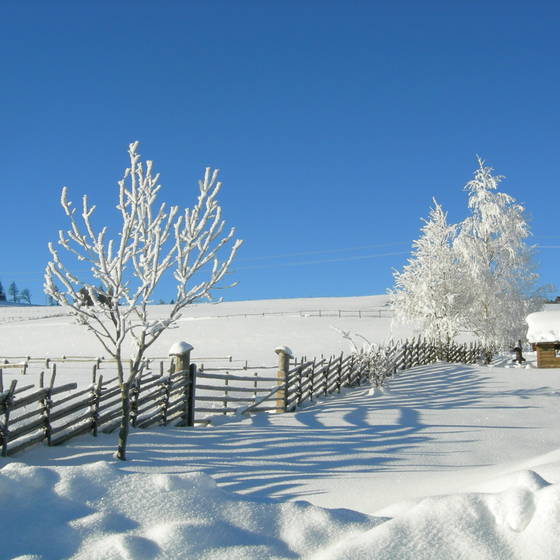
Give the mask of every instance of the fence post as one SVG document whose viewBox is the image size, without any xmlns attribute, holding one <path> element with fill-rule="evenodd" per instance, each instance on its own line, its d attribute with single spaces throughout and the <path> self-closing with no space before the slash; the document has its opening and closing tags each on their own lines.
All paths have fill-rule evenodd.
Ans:
<svg viewBox="0 0 560 560">
<path fill-rule="evenodd" d="M 340 395 L 342 383 L 342 369 L 343 353 L 341 353 L 339 359 L 339 361 L 337 369 L 337 373 L 336 382 L 337 391 Z"/>
<path fill-rule="evenodd" d="M 314 358 L 311 369 L 311 373 L 307 375 L 310 376 L 310 382 L 309 387 L 310 385 L 310 391 L 309 396 L 310 400 L 313 400 L 314 396 L 315 382 L 315 373 L 316 361 Z"/>
<path fill-rule="evenodd" d="M 10 410 L 17 382 L 17 380 L 12 380 L 7 394 L 5 394 L 2 402 L 4 419 L 3 417 L 3 422 L 0 422 L 0 432 L 1 454 L 4 457 L 8 455 L 9 429 Z"/>
<path fill-rule="evenodd" d="M 95 385 L 95 378 L 92 387 L 92 395 L 91 393 L 92 403 L 91 407 L 92 413 L 92 435 L 97 438 L 99 425 L 98 423 L 99 417 L 99 409 L 102 390 L 103 382 L 103 376 L 99 375 L 97 379 L 97 383 Z"/>
<path fill-rule="evenodd" d="M 184 413 L 180 425 L 184 425 L 190 427 L 194 427 L 195 413 L 195 400 L 196 378 L 196 373 L 197 371 L 196 364 L 189 364 L 188 382 L 185 386 L 185 398 Z"/>
<path fill-rule="evenodd" d="M 169 350 L 168 354 L 172 361 L 175 365 L 175 372 L 185 371 L 189 369 L 190 361 L 190 357 L 191 351 L 195 348 L 186 342 L 181 341 L 173 344 Z"/>
<path fill-rule="evenodd" d="M 169 351 L 169 355 L 175 367 L 175 372 L 182 372 L 183 384 L 183 411 L 178 426 L 194 426 L 195 391 L 196 375 L 196 366 L 190 363 L 190 356 L 193 349 L 193 346 L 183 341 L 173 344 Z"/>
<path fill-rule="evenodd" d="M 223 415 L 227 415 L 228 398 L 229 392 L 229 380 L 227 376 L 229 376 L 229 371 L 226 371 L 226 377 L 224 381 L 224 395 L 223 406 L 224 408 Z"/>
<path fill-rule="evenodd" d="M 331 372 L 332 358 L 332 356 L 329 360 L 328 364 L 324 370 L 323 378 L 324 382 L 324 389 L 323 393 L 325 397 L 328 393 L 328 379 Z"/>
<path fill-rule="evenodd" d="M 138 401 L 140 396 L 142 372 L 140 372 L 134 379 L 131 383 L 130 390 L 130 399 L 131 403 L 130 408 L 130 420 L 133 427 L 137 427 L 138 407 Z"/>
<path fill-rule="evenodd" d="M 286 411 L 286 403 L 288 396 L 288 389 L 287 391 L 289 365 L 290 359 L 294 357 L 291 349 L 285 346 L 280 346 L 275 349 L 275 352 L 278 356 L 277 385 L 281 385 L 284 384 L 284 388 L 276 393 L 276 411 L 277 413 Z"/>
<path fill-rule="evenodd" d="M 297 406 L 301 405 L 302 401 L 303 393 L 303 370 L 302 368 L 303 364 L 303 359 L 296 373 L 297 373 L 298 378 L 297 401 Z M 296 364 L 297 366 L 297 362 L 296 360 Z"/>
<path fill-rule="evenodd" d="M 52 404 L 51 396 L 54 385 L 54 374 L 51 378 L 50 384 L 44 397 L 40 401 L 42 408 L 42 414 L 44 422 L 45 438 L 47 441 L 47 445 L 50 446 L 51 444 L 51 433 L 52 429 L 50 421 L 50 415 Z M 44 371 L 41 371 L 39 380 L 39 384 L 40 388 L 44 388 Z"/>
</svg>

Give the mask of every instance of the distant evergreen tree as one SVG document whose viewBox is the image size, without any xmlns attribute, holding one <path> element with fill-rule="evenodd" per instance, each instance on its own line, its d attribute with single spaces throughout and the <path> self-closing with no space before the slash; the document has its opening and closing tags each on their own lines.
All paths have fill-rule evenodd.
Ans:
<svg viewBox="0 0 560 560">
<path fill-rule="evenodd" d="M 29 289 L 26 288 L 22 290 L 20 294 L 20 299 L 27 303 L 27 304 L 31 304 L 31 295 Z"/>
<path fill-rule="evenodd" d="M 12 302 L 17 302 L 18 300 L 19 291 L 15 282 L 12 282 L 9 286 L 8 290 L 8 294 L 12 297 Z"/>
<path fill-rule="evenodd" d="M 4 289 L 1 282 L 0 283 L 0 302 L 5 302 L 6 300 L 6 295 L 4 291 Z"/>
</svg>

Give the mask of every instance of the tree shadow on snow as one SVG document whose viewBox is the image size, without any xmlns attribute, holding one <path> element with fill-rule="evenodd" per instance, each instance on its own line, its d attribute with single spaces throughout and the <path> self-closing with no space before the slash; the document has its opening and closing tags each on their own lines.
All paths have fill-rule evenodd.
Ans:
<svg viewBox="0 0 560 560">
<path fill-rule="evenodd" d="M 500 405 L 513 410 L 521 407 L 492 403 L 502 392 L 491 393 L 492 380 L 476 367 L 437 364 L 410 369 L 389 382 L 390 391 L 376 396 L 369 395 L 367 387 L 355 389 L 329 397 L 296 412 L 277 415 L 258 414 L 242 422 L 234 422 L 215 427 L 188 429 L 171 427 L 132 431 L 129 443 L 128 462 L 117 465 L 125 471 L 149 471 L 154 468 L 171 474 L 203 470 L 227 489 L 259 497 L 301 498 L 307 494 L 301 484 L 308 479 L 330 478 L 386 471 L 409 471 L 426 469 L 426 462 L 414 462 L 414 456 L 450 456 L 463 446 L 477 439 L 476 433 L 486 428 L 497 428 L 481 424 L 423 424 L 423 412 L 432 410 L 467 409 L 477 411 Z M 93 438 L 86 436 L 70 442 L 66 448 L 30 455 L 31 463 L 64 465 L 111 459 L 115 444 L 115 435 Z M 446 440 L 439 446 L 438 433 L 446 433 Z M 514 395 L 522 398 L 530 396 L 531 390 Z M 534 390 L 538 395 L 543 388 Z"/>
</svg>

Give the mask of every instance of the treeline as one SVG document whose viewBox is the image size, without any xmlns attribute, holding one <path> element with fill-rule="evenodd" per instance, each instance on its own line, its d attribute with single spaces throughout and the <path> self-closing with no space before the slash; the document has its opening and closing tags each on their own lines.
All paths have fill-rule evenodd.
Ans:
<svg viewBox="0 0 560 560">
<path fill-rule="evenodd" d="M 25 288 L 21 290 L 18 288 L 15 282 L 13 282 L 9 285 L 6 293 L 3 286 L 0 281 L 0 303 L 5 302 L 19 303 L 23 302 L 24 303 L 31 304 L 31 294 L 29 289 Z"/>
</svg>

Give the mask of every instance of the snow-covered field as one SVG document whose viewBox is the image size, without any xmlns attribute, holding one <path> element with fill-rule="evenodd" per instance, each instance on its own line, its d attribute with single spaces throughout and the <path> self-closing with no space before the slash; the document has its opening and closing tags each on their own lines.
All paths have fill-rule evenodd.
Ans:
<svg viewBox="0 0 560 560">
<path fill-rule="evenodd" d="M 367 388 L 354 389 L 285 415 L 258 415 L 197 429 L 159 428 L 131 432 L 128 463 L 118 463 L 112 459 L 115 435 L 85 436 L 58 448 L 35 447 L 3 462 L 0 478 L 1 557 L 28 559 L 82 558 L 117 559 L 238 559 L 295 558 L 322 559 L 463 559 L 560 559 L 560 451 L 557 444 L 560 415 L 560 370 L 511 369 L 503 358 L 491 367 L 438 364 L 409 370 L 389 382 L 386 392 L 372 395 Z M 189 340 L 199 355 L 229 355 L 255 363 L 274 363 L 274 347 L 285 343 L 299 355 L 331 354 L 348 349 L 335 328 L 361 333 L 373 341 L 414 334 L 400 329 L 390 332 L 390 319 L 300 316 L 300 310 L 383 309 L 384 296 L 358 298 L 240 302 L 198 306 L 152 352 L 162 356 L 176 339 Z M 0 309 L 0 355 L 100 354 L 98 347 L 65 316 L 35 319 L 28 309 L 20 315 L 11 307 L 9 321 L 2 321 L 4 309 Z M 261 315 L 281 311 L 287 315 Z"/>
</svg>

